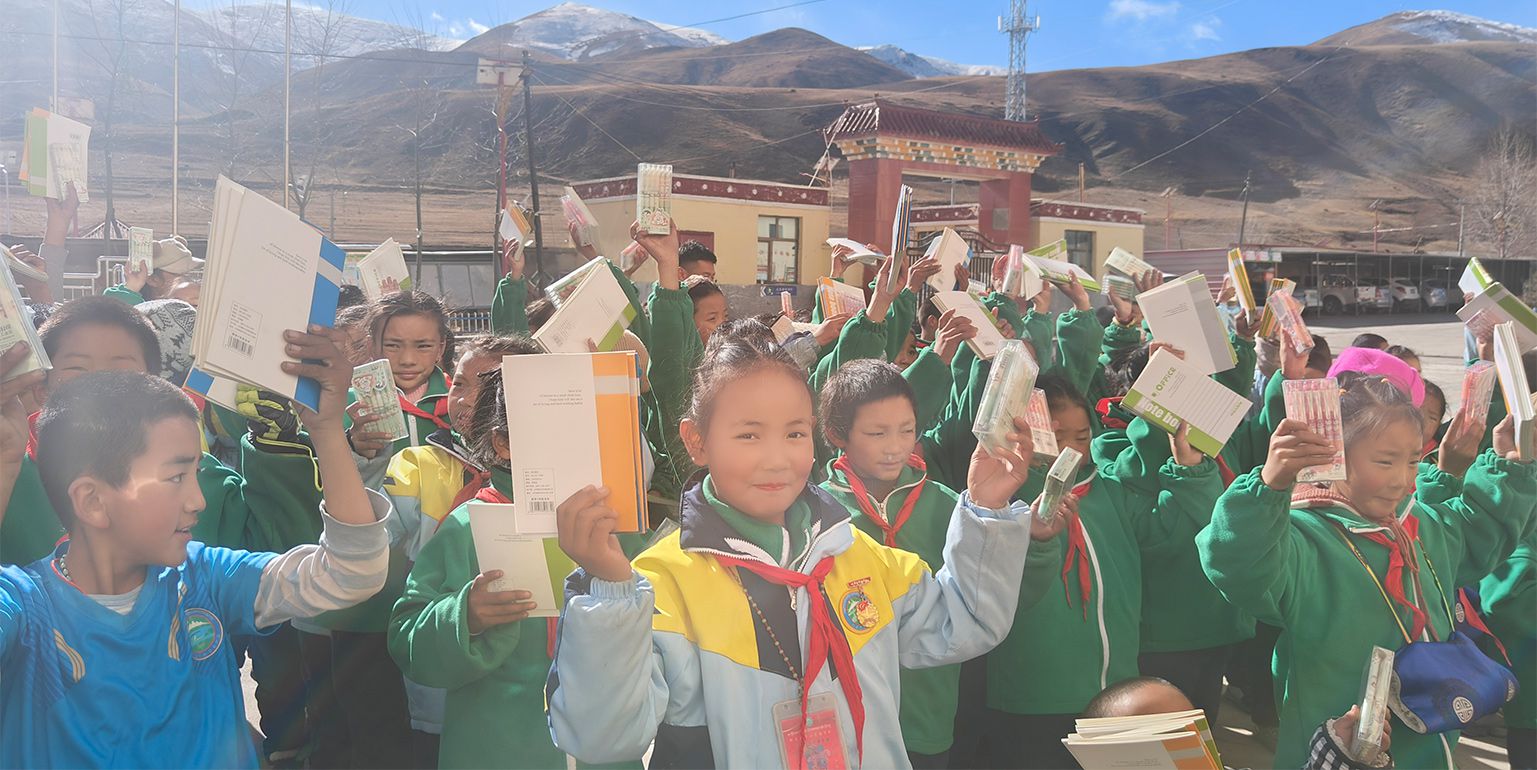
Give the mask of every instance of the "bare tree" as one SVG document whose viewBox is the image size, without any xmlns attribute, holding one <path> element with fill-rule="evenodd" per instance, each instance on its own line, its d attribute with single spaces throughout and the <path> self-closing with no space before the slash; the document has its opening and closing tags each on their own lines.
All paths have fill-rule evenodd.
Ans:
<svg viewBox="0 0 1537 770">
<path fill-rule="evenodd" d="M 1537 255 L 1537 150 L 1534 146 L 1534 137 L 1507 126 L 1496 133 L 1479 165 L 1467 201 L 1465 220 L 1468 239 L 1499 258 Z"/>
<path fill-rule="evenodd" d="M 327 81 L 326 63 L 340 52 L 344 35 L 350 30 L 352 18 L 347 14 L 347 0 L 324 0 L 324 4 L 305 12 L 314 14 L 305 24 L 294 24 L 294 49 L 313 65 L 305 74 L 312 81 L 311 102 L 307 118 L 299 122 L 301 140 L 295 143 L 303 170 L 295 174 L 293 193 L 298 215 L 303 218 L 308 206 L 319 187 L 317 176 L 323 174 L 334 178 L 332 164 L 337 150 L 330 146 L 334 133 L 323 113 L 330 101 L 327 94 L 336 85 Z"/>
<path fill-rule="evenodd" d="M 256 50 L 262 32 L 276 21 L 278 7 L 275 3 L 265 2 L 253 5 L 237 0 L 229 0 L 228 5 L 213 9 L 208 15 L 210 23 L 225 42 L 225 49 L 215 52 L 221 74 L 221 87 L 218 105 L 224 124 L 223 173 L 233 179 L 238 179 L 237 165 L 242 157 L 244 149 L 239 129 L 239 110 L 250 67 L 257 59 L 271 57 L 271 54 Z"/>
<path fill-rule="evenodd" d="M 129 31 L 126 27 L 129 18 L 143 12 L 138 0 L 87 0 L 91 22 L 94 27 L 93 45 L 82 46 L 83 52 L 99 69 L 103 76 L 86 79 L 85 87 L 94 102 L 97 125 L 94 134 L 102 154 L 102 195 L 105 205 L 103 238 L 117 237 L 116 229 L 114 156 L 115 130 L 120 103 L 125 103 L 137 91 L 136 80 L 131 74 L 133 61 L 128 43 Z"/>
</svg>

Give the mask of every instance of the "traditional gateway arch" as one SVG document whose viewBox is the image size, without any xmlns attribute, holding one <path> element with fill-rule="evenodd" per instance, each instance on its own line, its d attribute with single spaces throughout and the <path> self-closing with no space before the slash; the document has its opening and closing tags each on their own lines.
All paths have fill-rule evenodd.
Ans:
<svg viewBox="0 0 1537 770">
<path fill-rule="evenodd" d="M 836 147 L 849 166 L 848 237 L 862 243 L 887 244 L 904 176 L 974 179 L 980 183 L 978 228 L 984 238 L 996 244 L 1026 244 L 1031 240 L 1031 176 L 1045 158 L 1061 153 L 1061 146 L 1047 139 L 1036 121 L 1018 122 L 904 106 L 878 99 L 848 107 L 823 133 L 828 143 Z"/>
</svg>

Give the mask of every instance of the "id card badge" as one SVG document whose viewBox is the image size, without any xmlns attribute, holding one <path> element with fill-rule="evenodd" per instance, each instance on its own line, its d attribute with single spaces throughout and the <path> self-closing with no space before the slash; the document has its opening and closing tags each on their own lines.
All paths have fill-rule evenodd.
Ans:
<svg viewBox="0 0 1537 770">
<path fill-rule="evenodd" d="M 772 712 L 781 751 L 783 766 L 787 770 L 848 770 L 838 714 L 836 698 L 832 694 L 824 693 L 809 697 L 806 715 L 802 717 L 800 700 L 787 701 L 774 705 Z"/>
</svg>

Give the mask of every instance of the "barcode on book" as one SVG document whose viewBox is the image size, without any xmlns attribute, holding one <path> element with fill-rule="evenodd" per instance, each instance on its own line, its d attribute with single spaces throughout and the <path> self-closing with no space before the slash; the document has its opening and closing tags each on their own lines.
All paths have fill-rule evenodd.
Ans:
<svg viewBox="0 0 1537 770">
<path fill-rule="evenodd" d="M 548 499 L 534 499 L 529 502 L 529 511 L 532 513 L 553 513 L 555 508 L 553 501 Z"/>
<path fill-rule="evenodd" d="M 231 335 L 228 340 L 227 347 L 249 357 L 253 354 L 254 342 L 237 335 Z"/>
</svg>

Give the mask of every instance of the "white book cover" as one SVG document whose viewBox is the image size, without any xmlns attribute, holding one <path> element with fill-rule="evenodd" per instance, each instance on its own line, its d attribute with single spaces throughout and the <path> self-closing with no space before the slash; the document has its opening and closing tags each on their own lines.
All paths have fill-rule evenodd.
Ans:
<svg viewBox="0 0 1537 770">
<path fill-rule="evenodd" d="M 1513 322 L 1515 338 L 1522 352 L 1537 348 L 1537 314 L 1519 297 L 1513 294 L 1499 282 L 1491 282 L 1456 312 L 1458 317 L 1466 323 L 1473 322 L 1476 317 L 1484 313 L 1491 315 L 1497 322 Z"/>
<path fill-rule="evenodd" d="M 963 291 L 942 291 L 934 294 L 932 299 L 941 312 L 955 311 L 956 315 L 970 320 L 977 330 L 976 336 L 966 342 L 975 351 L 979 358 L 986 360 L 992 359 L 1006 339 L 997 328 L 995 319 L 972 295 Z"/>
<path fill-rule="evenodd" d="M 925 253 L 925 258 L 934 257 L 939 262 L 940 270 L 928 279 L 927 285 L 937 292 L 944 292 L 951 289 L 955 284 L 955 267 L 967 263 L 969 259 L 969 246 L 952 228 L 945 228 L 931 242 Z"/>
<path fill-rule="evenodd" d="M 1119 247 L 1114 247 L 1106 259 L 1105 266 L 1116 271 L 1129 278 L 1135 279 L 1147 273 L 1157 272 L 1156 268 L 1142 259 Z"/>
<path fill-rule="evenodd" d="M 1089 292 L 1099 292 L 1104 287 L 1086 271 L 1070 261 L 1065 241 L 1060 239 L 1056 241 L 1026 252 L 1026 257 L 1045 279 L 1060 285 L 1067 285 L 1073 277 L 1077 277 L 1080 284 Z"/>
<path fill-rule="evenodd" d="M 78 200 L 83 203 L 90 202 L 88 178 L 90 125 L 51 112 L 47 118 L 47 139 L 48 165 L 46 197 L 63 200 L 67 195 L 68 185 L 73 182 Z"/>
<path fill-rule="evenodd" d="M 1216 457 L 1247 412 L 1251 402 L 1210 378 L 1207 373 L 1181 359 L 1166 349 L 1159 349 L 1150 358 L 1143 372 L 1127 393 L 1121 404 L 1170 434 L 1176 433 L 1182 424 L 1190 424 L 1189 439 L 1191 446 L 1211 457 Z"/>
<path fill-rule="evenodd" d="M 606 263 L 589 270 L 546 323 L 531 336 L 549 353 L 589 353 L 588 340 L 594 342 L 600 352 L 612 351 L 638 314 Z"/>
<path fill-rule="evenodd" d="M 517 529 L 516 504 L 499 504 L 471 501 L 466 505 L 477 562 L 482 573 L 500 569 L 505 575 L 489 585 L 489 590 L 495 592 L 519 590 L 528 591 L 535 606 L 528 616 L 549 618 L 558 617 L 563 607 L 565 577 L 576 569 L 575 563 L 559 547 L 554 537 L 520 533 Z"/>
<path fill-rule="evenodd" d="M 0 243 L 0 252 L 3 252 L 6 265 L 14 274 L 38 281 L 46 281 L 48 278 L 47 274 L 22 261 L 9 248 Z"/>
<path fill-rule="evenodd" d="M 127 264 L 130 272 L 142 272 L 146 277 L 153 270 L 153 233 L 151 229 L 140 227 L 129 227 L 129 250 Z"/>
<path fill-rule="evenodd" d="M 32 314 L 22 298 L 14 277 L 9 269 L 0 269 L 0 315 L 0 350 L 8 350 L 19 342 L 26 342 L 30 349 L 29 355 L 10 371 L 0 371 L 0 381 L 6 381 L 33 371 L 51 369 L 51 363 L 34 327 Z"/>
<path fill-rule="evenodd" d="M 1210 293 L 1204 276 L 1199 273 L 1190 273 L 1180 278 L 1138 295 L 1137 299 L 1155 340 L 1171 344 L 1185 354 L 1185 361 L 1204 375 L 1232 369 L 1236 363 L 1236 356 L 1228 339 L 1227 331 Z"/>
<path fill-rule="evenodd" d="M 368 300 L 373 301 L 393 291 L 411 291 L 413 285 L 401 246 L 391 238 L 387 239 L 357 263 L 357 267 L 362 289 Z M 396 288 L 390 289 L 391 280 Z"/>
<path fill-rule="evenodd" d="M 826 242 L 828 246 L 833 247 L 843 246 L 853 252 L 846 258 L 852 261 L 872 267 L 878 267 L 885 258 L 885 256 L 876 251 L 870 249 L 866 246 L 848 238 L 828 238 Z"/>
<path fill-rule="evenodd" d="M 1495 364 L 1499 382 L 1508 412 L 1516 423 L 1517 445 L 1522 460 L 1532 460 L 1534 455 L 1533 435 L 1537 413 L 1532 403 L 1530 387 L 1521 358 L 1522 350 L 1518 342 L 1515 324 L 1508 322 L 1497 325 L 1494 330 Z"/>
</svg>

